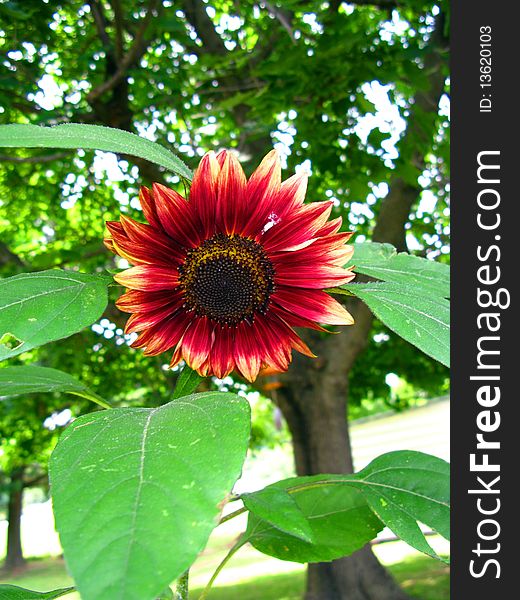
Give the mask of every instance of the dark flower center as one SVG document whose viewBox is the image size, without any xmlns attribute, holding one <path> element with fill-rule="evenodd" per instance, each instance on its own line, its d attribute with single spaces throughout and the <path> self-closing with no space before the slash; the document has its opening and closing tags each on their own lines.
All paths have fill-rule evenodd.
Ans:
<svg viewBox="0 0 520 600">
<path fill-rule="evenodd" d="M 204 241 L 199 247 L 189 250 L 184 264 L 179 267 L 180 285 L 184 292 L 187 307 L 200 315 L 204 315 L 224 325 L 235 325 L 244 320 L 252 323 L 256 312 L 265 314 L 274 285 L 274 269 L 262 246 L 254 241 L 237 235 L 227 235 L 220 233 Z"/>
</svg>

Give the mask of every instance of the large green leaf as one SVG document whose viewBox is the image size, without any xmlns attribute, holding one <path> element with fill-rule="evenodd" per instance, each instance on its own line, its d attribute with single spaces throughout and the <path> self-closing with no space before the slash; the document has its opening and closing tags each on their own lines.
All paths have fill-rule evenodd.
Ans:
<svg viewBox="0 0 520 600">
<path fill-rule="evenodd" d="M 449 539 L 450 515 L 449 493 L 450 489 L 449 464 L 436 457 L 415 451 L 396 451 L 379 456 L 360 472 L 354 475 L 331 474 L 294 478 L 274 484 L 260 491 L 244 496 L 244 501 L 250 512 L 246 537 L 258 550 L 281 559 L 308 562 L 332 560 L 349 554 L 374 537 L 382 526 L 374 515 L 403 540 L 418 550 L 436 558 L 440 558 L 429 545 L 418 523 L 423 523 Z M 286 503 L 279 501 L 273 490 L 286 492 L 293 499 L 312 531 L 312 538 L 304 541 L 297 531 L 292 531 L 292 513 L 285 523 Z M 354 491 L 360 491 L 363 501 Z"/>
<path fill-rule="evenodd" d="M 450 297 L 450 267 L 446 264 L 405 253 L 397 253 L 395 248 L 389 244 L 366 242 L 355 244 L 354 257 L 350 260 L 355 266 L 354 271 L 368 275 L 381 280 L 405 284 L 414 289 L 420 288 L 430 294 L 439 295 L 445 298 Z"/>
<path fill-rule="evenodd" d="M 65 430 L 51 458 L 50 468 L 51 488 L 56 521 L 68 566 L 84 600 L 152 600 L 173 580 L 188 568 L 205 545 L 219 515 L 219 506 L 239 476 L 247 448 L 250 424 L 249 403 L 244 399 L 229 393 L 210 392 L 184 397 L 157 408 L 121 408 L 82 416 Z"/>
<path fill-rule="evenodd" d="M 53 600 L 75 591 L 75 587 L 63 588 L 45 592 L 41 592 L 25 589 L 17 586 L 6 584 L 0 584 L 0 600 Z"/>
<path fill-rule="evenodd" d="M 376 514 L 396 535 L 418 550 L 435 557 L 439 558 L 427 542 L 418 524 L 420 522 L 431 527 L 447 539 L 450 537 L 450 473 L 449 464 L 434 456 L 412 451 L 396 451 L 379 456 L 353 478 L 359 482 L 361 491 Z"/>
<path fill-rule="evenodd" d="M 241 494 L 241 498 L 246 508 L 256 516 L 272 525 L 278 529 L 309 542 L 313 542 L 313 533 L 307 519 L 294 499 L 285 489 L 271 486 L 252 493 Z"/>
<path fill-rule="evenodd" d="M 420 288 L 392 282 L 377 282 L 366 284 L 348 284 L 341 287 L 363 300 L 380 320 L 397 334 L 446 366 L 450 366 L 450 308 L 449 301 L 440 296 L 428 295 Z"/>
<path fill-rule="evenodd" d="M 79 273 L 72 271 L 49 270 L 39 272 L 22 274 L 0 280 L 0 360 L 4 360 L 36 347 L 55 340 L 70 336 L 96 321 L 105 309 L 108 300 L 107 287 L 112 281 L 112 277 Z"/>
<path fill-rule="evenodd" d="M 13 396 L 38 392 L 64 392 L 74 394 L 88 399 L 104 406 L 108 406 L 106 402 L 86 386 L 70 375 L 56 369 L 45 367 L 29 365 L 22 366 L 11 366 L 0 369 L 0 396 Z"/>
<path fill-rule="evenodd" d="M 264 553 L 280 559 L 304 563 L 329 561 L 349 555 L 359 549 L 376 536 L 383 526 L 368 505 L 362 493 L 353 486 L 344 483 L 345 476 L 335 475 L 317 475 L 319 476 L 292 478 L 273 484 L 266 489 L 274 488 L 286 490 L 292 497 L 305 518 L 312 533 L 312 542 L 306 541 L 299 536 L 289 534 L 253 513 L 249 513 L 248 524 L 245 537 L 255 548 Z"/>
<path fill-rule="evenodd" d="M 26 124 L 0 125 L 0 147 L 27 147 L 63 148 L 76 149 L 80 148 L 122 153 L 142 158 L 161 166 L 189 180 L 193 177 L 191 172 L 181 160 L 161 145 L 123 130 L 96 125 L 78 124 L 71 123 L 48 127 Z"/>
</svg>

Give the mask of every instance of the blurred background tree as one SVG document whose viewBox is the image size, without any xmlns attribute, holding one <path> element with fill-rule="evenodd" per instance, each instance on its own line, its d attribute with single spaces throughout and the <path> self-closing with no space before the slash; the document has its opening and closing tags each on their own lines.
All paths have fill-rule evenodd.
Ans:
<svg viewBox="0 0 520 600">
<path fill-rule="evenodd" d="M 443 261 L 448 261 L 449 225 L 449 141 L 448 2 L 357 0 L 351 2 L 200 0 L 13 0 L 0 4 L 2 66 L 0 74 L 0 122 L 51 125 L 66 122 L 90 123 L 122 128 L 163 143 L 194 168 L 204 151 L 226 147 L 237 150 L 248 174 L 273 145 L 280 149 L 288 177 L 297 168 L 311 169 L 308 200 L 332 199 L 336 216 L 343 215 L 344 229 L 356 231 L 355 241 L 370 239 Z M 143 160 L 99 152 L 32 150 L 0 153 L 0 271 L 3 275 L 55 267 L 92 271 L 120 266 L 101 244 L 105 221 L 116 219 L 121 210 L 139 220 L 138 187 L 158 180 L 183 189 L 178 180 Z M 441 394 L 447 390 L 447 370 L 384 328 L 362 303 L 348 301 L 357 323 L 334 336 L 305 334 L 318 358 L 313 361 L 296 355 L 290 373 L 268 378 L 257 385 L 280 407 L 292 436 L 298 475 L 325 472 L 348 472 L 352 467 L 347 416 L 348 407 L 367 400 L 396 404 L 384 377 L 392 371 L 412 386 L 416 396 Z M 162 359 L 147 359 L 128 348 L 122 328 L 126 317 L 111 305 L 102 321 L 91 330 L 17 359 L 61 368 L 80 377 L 100 394 L 119 403 L 156 404 L 166 401 L 176 375 L 162 371 Z M 306 600 L 397 600 L 405 597 L 367 548 L 348 558 L 309 567 Z M 74 415 L 89 409 L 81 402 L 40 396 L 26 400 L 36 409 L 40 431 L 45 417 L 69 407 Z M 2 437 L 12 439 L 8 420 L 1 418 Z M 255 432 L 257 442 L 272 429 L 259 426 Z M 13 467 L 2 466 L 8 480 L 13 480 Z"/>
</svg>

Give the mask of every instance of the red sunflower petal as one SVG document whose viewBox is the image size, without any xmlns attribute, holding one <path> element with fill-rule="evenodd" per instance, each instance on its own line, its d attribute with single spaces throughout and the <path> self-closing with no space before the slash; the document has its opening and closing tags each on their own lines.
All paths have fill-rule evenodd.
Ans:
<svg viewBox="0 0 520 600">
<path fill-rule="evenodd" d="M 225 233 L 230 234 L 236 233 L 242 224 L 242 219 L 245 212 L 245 200 L 246 178 L 242 168 L 238 160 L 233 153 L 229 152 L 221 153 L 224 159 L 221 165 L 221 170 L 218 177 L 217 186 L 217 222 L 220 227 Z"/>
<path fill-rule="evenodd" d="M 270 307 L 270 311 L 292 327 L 300 327 L 307 328 L 327 333 L 332 333 L 313 320 L 308 319 L 297 314 L 286 310 L 276 303 L 274 301 Z"/>
<path fill-rule="evenodd" d="M 130 316 L 125 326 L 125 333 L 128 334 L 148 329 L 159 323 L 167 321 L 167 319 L 178 311 L 182 303 L 181 298 L 178 301 L 169 303 L 154 310 L 146 310 L 146 312 L 136 312 Z"/>
<path fill-rule="evenodd" d="M 159 263 L 163 266 L 169 266 L 170 268 L 178 264 L 179 259 L 176 260 L 176 255 L 172 252 L 166 251 L 163 247 L 158 245 L 152 246 L 145 246 L 121 237 L 116 240 L 112 238 L 113 251 L 132 264 L 154 264 Z"/>
<path fill-rule="evenodd" d="M 199 165 L 194 174 L 190 190 L 189 200 L 193 207 L 194 213 L 198 215 L 201 227 L 200 233 L 203 238 L 210 237 L 215 231 L 215 222 L 217 202 L 217 182 L 220 171 L 220 166 L 214 152 L 210 151 L 201 160 Z"/>
<path fill-rule="evenodd" d="M 130 290 L 119 297 L 116 303 L 117 308 L 125 312 L 143 312 L 156 309 L 164 306 L 173 300 L 181 297 L 181 293 L 177 294 L 171 290 L 154 292 L 146 292 L 135 290 Z"/>
<path fill-rule="evenodd" d="M 144 354 L 149 356 L 159 354 L 168 350 L 177 344 L 180 340 L 190 324 L 190 320 L 183 311 L 178 311 L 177 313 L 169 317 L 168 320 L 157 324 L 142 332 L 132 345 L 132 347 L 140 348 L 145 347 Z"/>
<path fill-rule="evenodd" d="M 306 195 L 308 179 L 308 174 L 304 172 L 293 175 L 282 183 L 273 208 L 274 212 L 281 217 L 282 217 L 289 211 L 295 210 L 302 206 Z"/>
<path fill-rule="evenodd" d="M 289 349 L 289 363 L 290 361 L 290 348 L 294 348 L 301 353 L 315 359 L 315 356 L 305 343 L 287 323 L 273 312 L 268 315 L 268 325 L 267 329 L 273 331 L 275 336 L 280 340 L 281 340 L 285 347 Z"/>
<path fill-rule="evenodd" d="M 234 337 L 234 329 L 226 326 L 215 329 L 215 338 L 211 353 L 211 368 L 213 372 L 218 378 L 222 379 L 231 373 L 235 365 L 233 357 Z"/>
<path fill-rule="evenodd" d="M 279 269 L 275 277 L 275 283 L 278 285 L 289 286 L 299 288 L 322 289 L 330 287 L 335 287 L 349 282 L 355 277 L 354 273 L 342 267 L 327 265 L 314 266 L 310 265 L 296 266 L 296 265 L 291 268 L 283 269 Z"/>
<path fill-rule="evenodd" d="M 316 237 L 326 236 L 337 233 L 341 227 L 342 223 L 342 217 L 337 217 L 337 218 L 327 222 L 316 232 Z"/>
<path fill-rule="evenodd" d="M 153 183 L 153 196 L 158 216 L 162 227 L 167 234 L 180 245 L 188 248 L 196 246 L 200 240 L 200 233 L 197 221 L 193 214 L 193 207 L 178 193 L 158 183 Z"/>
<path fill-rule="evenodd" d="M 223 149 L 224 150 L 220 150 L 216 155 L 216 159 L 220 167 L 223 165 L 226 159 L 228 152 L 227 150 Z"/>
<path fill-rule="evenodd" d="M 115 254 L 119 254 L 118 253 L 114 246 L 113 239 L 111 238 L 105 238 L 104 240 L 103 238 L 103 243 L 107 249 Z"/>
<path fill-rule="evenodd" d="M 316 358 L 316 355 L 312 352 L 308 346 L 286 322 L 281 319 L 279 319 L 292 347 L 302 354 L 303 354 L 312 358 Z M 273 321 L 274 319 L 277 317 L 273 317 Z"/>
<path fill-rule="evenodd" d="M 237 327 L 235 331 L 234 344 L 234 358 L 236 366 L 245 379 L 252 382 L 257 378 L 262 362 L 262 358 L 260 355 L 259 346 L 254 334 L 256 328 L 242 321 Z"/>
<path fill-rule="evenodd" d="M 200 372 L 201 367 L 208 358 L 210 354 L 214 339 L 214 325 L 207 317 L 202 317 L 195 320 L 185 333 L 182 339 L 182 350 L 183 356 L 187 364 L 194 370 Z"/>
<path fill-rule="evenodd" d="M 292 289 L 284 287 L 279 287 L 273 295 L 272 300 L 289 312 L 300 316 L 315 322 L 332 325 L 349 325 L 355 323 L 352 315 L 338 302 L 326 293 L 320 290 L 308 289 Z"/>
<path fill-rule="evenodd" d="M 128 288 L 148 292 L 177 288 L 179 278 L 177 270 L 158 266 L 144 265 L 138 265 L 124 271 L 114 276 L 115 281 Z"/>
<path fill-rule="evenodd" d="M 317 202 L 303 206 L 296 211 L 289 212 L 279 223 L 272 226 L 262 237 L 261 243 L 268 252 L 286 250 L 308 244 L 316 235 L 317 231 L 325 224 L 330 214 L 332 207 L 332 203 L 327 201 L 325 202 Z"/>
<path fill-rule="evenodd" d="M 153 196 L 150 190 L 142 185 L 139 192 L 139 199 L 143 213 L 147 222 L 155 228 L 161 230 L 162 228 L 161 223 L 157 214 Z"/>
<path fill-rule="evenodd" d="M 178 343 L 175 349 L 170 362 L 169 366 L 171 369 L 178 365 L 179 363 L 182 359 L 182 344 Z"/>
<path fill-rule="evenodd" d="M 270 252 L 270 258 L 276 266 L 281 265 L 316 264 L 327 263 L 336 265 L 341 258 L 346 257 L 344 263 L 339 263 L 341 266 L 347 263 L 354 251 L 354 246 L 344 244 L 351 237 L 351 233 L 342 233 L 320 238 L 313 239 L 311 244 L 302 249 L 277 252 Z"/>
<path fill-rule="evenodd" d="M 270 216 L 273 212 L 273 206 L 281 185 L 281 168 L 279 155 L 277 151 L 273 150 L 265 156 L 259 166 L 250 177 L 246 186 L 247 221 L 244 225 L 243 236 L 255 236 L 261 234 L 265 225 L 270 221 Z"/>
<path fill-rule="evenodd" d="M 116 242 L 120 239 L 121 235 L 132 242 L 145 246 L 149 246 L 152 253 L 154 248 L 157 247 L 167 254 L 171 254 L 173 258 L 179 259 L 183 257 L 184 253 L 179 245 L 161 231 L 155 229 L 149 225 L 137 222 L 125 215 L 120 216 L 123 234 L 119 233 L 114 229 L 112 236 Z"/>
<path fill-rule="evenodd" d="M 127 237 L 122 225 L 119 221 L 107 221 L 105 224 L 109 232 L 112 237 L 118 237 L 120 236 Z"/>
<path fill-rule="evenodd" d="M 263 362 L 268 366 L 283 372 L 287 370 L 291 361 L 291 346 L 287 337 L 279 324 L 282 322 L 278 319 L 273 321 L 273 314 L 264 316 L 260 315 L 255 320 L 255 325 L 258 329 L 258 339 L 262 341 L 263 345 Z"/>
</svg>

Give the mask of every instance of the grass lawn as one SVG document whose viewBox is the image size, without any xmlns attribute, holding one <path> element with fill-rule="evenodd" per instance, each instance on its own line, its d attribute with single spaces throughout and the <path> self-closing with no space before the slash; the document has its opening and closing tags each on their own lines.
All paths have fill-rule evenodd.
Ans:
<svg viewBox="0 0 520 600">
<path fill-rule="evenodd" d="M 414 556 L 399 564 L 388 566 L 391 572 L 410 596 L 419 600 L 449 600 L 449 568 L 426 557 Z M 209 594 L 209 600 L 301 600 L 303 594 L 305 581 L 303 571 L 284 574 L 270 575 L 258 577 L 234 585 L 217 587 Z M 190 595 L 190 599 L 196 600 L 203 589 L 195 589 Z"/>
<path fill-rule="evenodd" d="M 241 558 L 238 554 L 234 560 L 230 562 L 228 576 L 223 571 L 221 580 L 217 579 L 216 585 L 209 596 L 209 600 L 301 600 L 305 576 L 301 566 L 283 562 L 260 555 L 252 549 L 245 549 Z M 419 600 L 449 600 L 449 568 L 440 562 L 417 553 L 406 553 L 403 542 L 392 542 L 375 549 L 382 561 L 410 596 Z M 2 581 L 35 590 L 44 591 L 74 585 L 67 573 L 63 560 L 58 558 L 31 559 L 27 570 L 20 575 Z M 213 568 L 213 560 L 203 555 L 194 569 L 192 581 L 193 585 L 190 600 L 196 600 L 199 596 L 208 574 Z M 75 593 L 63 597 L 67 600 L 79 600 L 79 595 Z M 395 563 L 387 564 L 392 557 L 399 559 Z M 276 572 L 278 566 L 278 571 L 283 568 L 293 569 L 285 572 Z"/>
</svg>

